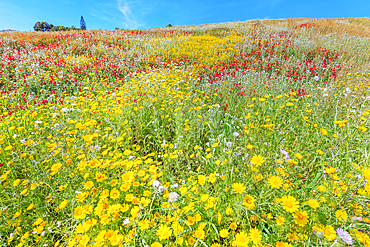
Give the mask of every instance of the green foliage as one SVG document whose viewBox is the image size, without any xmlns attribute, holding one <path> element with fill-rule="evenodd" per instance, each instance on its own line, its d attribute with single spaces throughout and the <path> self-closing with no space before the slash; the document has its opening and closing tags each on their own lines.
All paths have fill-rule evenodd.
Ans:
<svg viewBox="0 0 370 247">
<path fill-rule="evenodd" d="M 69 27 L 59 26 L 55 26 L 51 29 L 49 30 L 52 31 L 68 31 L 73 30 Z"/>
<path fill-rule="evenodd" d="M 86 30 L 86 23 L 83 17 L 84 16 L 81 16 L 80 25 L 80 29 L 82 30 Z"/>
<path fill-rule="evenodd" d="M 46 22 L 36 22 L 33 28 L 34 28 L 34 31 L 50 31 L 50 29 L 52 29 L 54 27 L 53 24 L 50 23 L 50 24 Z"/>
</svg>

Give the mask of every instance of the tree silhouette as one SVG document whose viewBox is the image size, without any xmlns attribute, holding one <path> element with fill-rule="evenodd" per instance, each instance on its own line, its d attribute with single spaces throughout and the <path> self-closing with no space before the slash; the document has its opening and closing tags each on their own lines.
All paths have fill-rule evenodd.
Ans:
<svg viewBox="0 0 370 247">
<path fill-rule="evenodd" d="M 80 24 L 80 29 L 85 30 L 86 30 L 86 24 L 84 19 L 82 15 L 81 17 Z"/>
<path fill-rule="evenodd" d="M 53 24 L 49 24 L 46 22 L 36 22 L 36 23 L 33 28 L 34 28 L 34 31 L 48 31 L 54 27 Z"/>
</svg>

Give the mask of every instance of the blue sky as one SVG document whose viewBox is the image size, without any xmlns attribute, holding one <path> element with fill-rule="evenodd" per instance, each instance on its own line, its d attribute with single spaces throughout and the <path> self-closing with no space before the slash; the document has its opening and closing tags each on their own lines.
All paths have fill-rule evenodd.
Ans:
<svg viewBox="0 0 370 247">
<path fill-rule="evenodd" d="M 116 27 L 122 28 L 137 29 L 163 27 L 170 23 L 175 26 L 224 22 L 242 21 L 254 19 L 272 19 L 301 17 L 314 18 L 357 17 L 366 17 L 370 15 L 370 0 L 364 0 L 203 0 L 183 0 L 179 1 L 173 0 L 89 0 L 81 0 L 77 1 L 69 0 L 0 0 L 0 29 L 12 29 L 29 32 L 37 21 L 45 21 L 54 25 L 72 26 L 79 27 L 81 14 L 83 15 L 88 29 L 97 29 L 112 30 Z"/>
</svg>

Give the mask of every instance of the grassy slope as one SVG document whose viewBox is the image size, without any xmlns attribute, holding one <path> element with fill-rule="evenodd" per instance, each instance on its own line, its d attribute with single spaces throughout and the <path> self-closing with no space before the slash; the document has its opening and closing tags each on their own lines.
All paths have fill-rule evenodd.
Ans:
<svg viewBox="0 0 370 247">
<path fill-rule="evenodd" d="M 38 246 L 56 243 L 85 246 L 88 242 L 97 246 L 130 243 L 137 245 L 175 245 L 244 246 L 243 237 L 248 236 L 248 242 L 270 246 L 308 246 L 345 244 L 334 231 L 339 227 L 348 231 L 356 246 L 370 245 L 367 233 L 370 221 L 366 209 L 369 205 L 369 136 L 368 64 L 370 59 L 368 34 L 369 18 L 346 18 L 342 19 L 311 19 L 255 20 L 241 23 L 213 24 L 148 30 L 142 33 L 121 31 L 110 32 L 90 31 L 80 38 L 77 32 L 55 37 L 55 33 L 5 33 L 1 35 L 3 60 L 2 81 L 1 163 L 0 222 L 0 242 Z M 155 179 L 164 187 L 152 186 Z M 22 112 L 15 106 L 28 106 Z M 299 210 L 293 206 L 295 201 L 299 202 Z M 361 221 L 352 218 L 361 217 Z"/>
</svg>

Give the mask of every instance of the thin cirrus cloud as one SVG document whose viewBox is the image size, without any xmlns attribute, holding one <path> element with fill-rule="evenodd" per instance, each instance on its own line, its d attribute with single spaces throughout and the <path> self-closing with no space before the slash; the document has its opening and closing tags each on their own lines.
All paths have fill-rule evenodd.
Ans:
<svg viewBox="0 0 370 247">
<path fill-rule="evenodd" d="M 123 16 L 122 24 L 127 28 L 132 29 L 142 28 L 146 28 L 148 23 L 146 23 L 146 15 L 151 13 L 155 10 L 154 9 L 155 2 L 151 1 L 152 2 L 148 2 L 141 0 L 130 1 L 124 0 L 117 0 L 116 9 L 120 11 L 120 12 Z"/>
<path fill-rule="evenodd" d="M 90 15 L 99 19 L 105 22 L 108 22 L 115 25 L 119 25 L 121 27 L 131 29 L 136 29 L 141 27 L 145 27 L 145 23 L 144 23 L 142 18 L 145 14 L 149 12 L 149 8 L 143 2 L 139 1 L 135 1 L 115 0 L 114 2 L 106 3 L 102 4 L 100 3 L 90 8 Z"/>
</svg>

